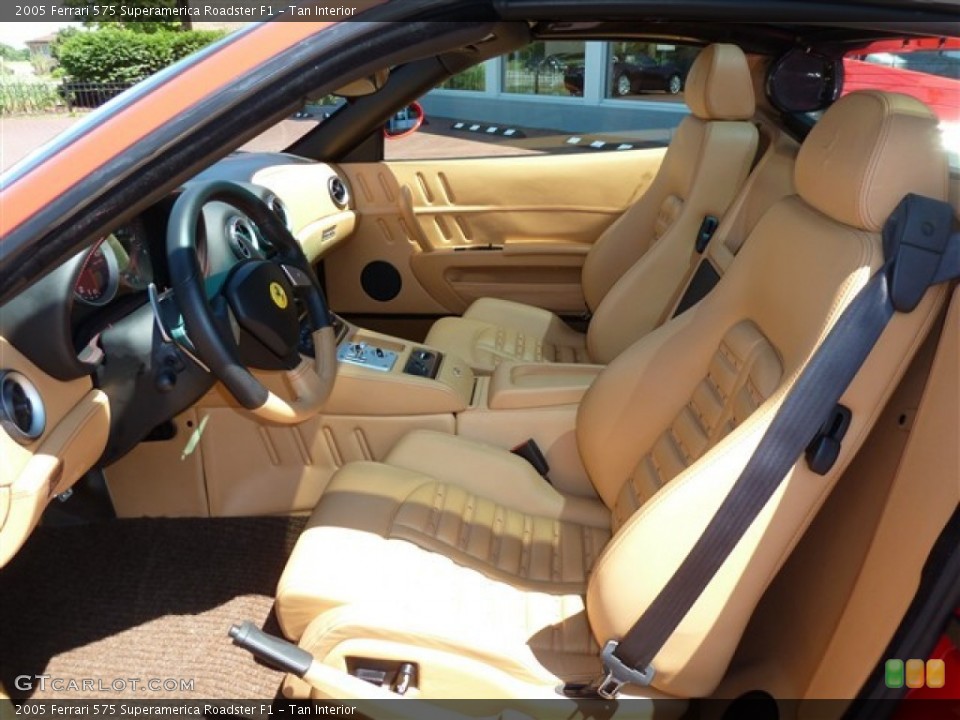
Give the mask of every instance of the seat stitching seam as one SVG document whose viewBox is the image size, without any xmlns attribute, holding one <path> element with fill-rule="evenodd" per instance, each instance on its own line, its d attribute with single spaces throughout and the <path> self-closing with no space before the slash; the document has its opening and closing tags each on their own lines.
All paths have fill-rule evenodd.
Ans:
<svg viewBox="0 0 960 720">
<path fill-rule="evenodd" d="M 461 531 L 458 546 L 462 551 L 466 552 L 469 545 L 469 540 L 472 533 L 473 523 L 475 517 L 477 500 L 476 495 L 468 494 L 467 502 L 462 521 Z"/>
<path fill-rule="evenodd" d="M 392 512 L 389 519 L 389 524 L 388 533 L 392 531 L 397 524 L 397 518 L 405 505 L 409 504 L 410 499 L 413 495 L 424 487 L 432 483 L 436 483 L 437 481 L 429 479 L 424 479 L 421 484 L 413 488 L 397 503 L 396 507 Z"/>
<path fill-rule="evenodd" d="M 559 520 L 553 520 L 554 540 L 554 551 L 552 560 L 551 575 L 552 579 L 556 582 L 562 580 L 562 567 L 563 563 L 562 548 L 562 526 Z"/>
<path fill-rule="evenodd" d="M 532 537 L 533 522 L 531 516 L 524 514 L 521 541 L 520 565 L 518 574 L 522 577 L 530 579 L 531 567 Z"/>
</svg>

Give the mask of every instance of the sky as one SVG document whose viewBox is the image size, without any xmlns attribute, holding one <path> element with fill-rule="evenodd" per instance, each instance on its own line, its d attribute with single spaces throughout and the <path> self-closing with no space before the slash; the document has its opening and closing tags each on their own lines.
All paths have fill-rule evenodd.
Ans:
<svg viewBox="0 0 960 720">
<path fill-rule="evenodd" d="M 25 47 L 25 41 L 48 34 L 53 33 L 62 28 L 77 23 L 61 22 L 0 22 L 0 42 L 16 48 Z"/>
</svg>

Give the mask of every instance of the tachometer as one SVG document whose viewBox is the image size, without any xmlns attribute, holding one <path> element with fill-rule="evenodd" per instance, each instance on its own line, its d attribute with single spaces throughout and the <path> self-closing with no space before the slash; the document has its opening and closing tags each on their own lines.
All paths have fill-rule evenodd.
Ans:
<svg viewBox="0 0 960 720">
<path fill-rule="evenodd" d="M 74 290 L 75 297 L 82 302 L 94 306 L 101 306 L 110 302 L 116 295 L 119 284 L 118 260 L 112 246 L 101 239 L 89 252 L 83 262 Z"/>
</svg>

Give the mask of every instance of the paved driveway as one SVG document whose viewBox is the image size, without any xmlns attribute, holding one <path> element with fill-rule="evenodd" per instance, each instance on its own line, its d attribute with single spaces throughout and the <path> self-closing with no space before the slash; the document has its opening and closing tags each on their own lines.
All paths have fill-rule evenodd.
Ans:
<svg viewBox="0 0 960 720">
<path fill-rule="evenodd" d="M 37 148 L 41 146 L 75 123 L 79 118 L 63 114 L 57 115 L 0 117 L 0 171 L 5 170 Z"/>
<path fill-rule="evenodd" d="M 508 142 L 503 138 L 485 138 L 481 135 L 460 137 L 445 129 L 449 124 L 439 120 L 423 130 L 405 138 L 387 141 L 386 154 L 389 159 L 404 159 L 452 157 L 469 157 L 524 154 L 537 154 L 543 150 L 518 141 Z M 80 120 L 82 116 L 52 115 L 0 117 L 0 171 L 5 170 Z M 280 123 L 245 145 L 244 149 L 259 151 L 275 151 L 284 148 L 309 129 L 311 122 L 288 120 Z M 562 144 L 562 139 L 557 138 L 557 144 Z"/>
</svg>

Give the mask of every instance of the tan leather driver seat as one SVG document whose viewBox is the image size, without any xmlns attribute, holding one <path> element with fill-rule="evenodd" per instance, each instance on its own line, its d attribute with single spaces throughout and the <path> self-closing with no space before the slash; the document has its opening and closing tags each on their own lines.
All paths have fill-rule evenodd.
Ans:
<svg viewBox="0 0 960 720">
<path fill-rule="evenodd" d="M 461 317 L 442 318 L 433 325 L 426 339 L 427 344 L 465 359 L 476 371 L 489 374 L 500 361 L 608 363 L 620 352 L 659 324 L 684 278 L 700 225 L 708 214 L 721 220 L 747 178 L 758 147 L 758 130 L 749 122 L 755 111 L 754 87 L 745 55 L 736 45 L 714 44 L 701 51 L 690 70 L 684 95 L 691 112 L 679 125 L 654 182 L 641 198 L 598 238 L 585 259 L 581 279 L 585 300 L 593 316 L 586 335 L 573 329 L 550 311 L 514 302 L 485 297 L 473 303 Z M 643 267 L 630 271 L 643 256 Z"/>
<path fill-rule="evenodd" d="M 825 113 L 800 150 L 796 167 L 796 194 L 777 202 L 759 221 L 737 261 L 704 302 L 641 339 L 603 370 L 581 403 L 576 428 L 579 450 L 597 497 L 565 496 L 541 479 L 525 462 L 503 450 L 436 433 L 415 432 L 402 439 L 383 463 L 350 463 L 336 473 L 295 548 L 279 584 L 276 608 L 284 632 L 312 652 L 325 668 L 346 670 L 354 657 L 418 664 L 417 693 L 425 697 L 548 696 L 559 682 L 588 680 L 599 671 L 598 650 L 606 640 L 621 637 L 673 574 L 732 486 L 798 373 L 834 321 L 882 262 L 880 228 L 906 192 L 946 198 L 947 168 L 933 114 L 917 100 L 893 93 L 861 92 L 844 97 Z M 656 658 L 653 688 L 633 690 L 641 695 L 707 696 L 718 684 L 755 605 L 864 438 L 946 297 L 942 287 L 930 291 L 914 313 L 896 316 L 842 400 L 854 416 L 838 462 L 825 477 L 813 473 L 801 459 Z"/>
</svg>

